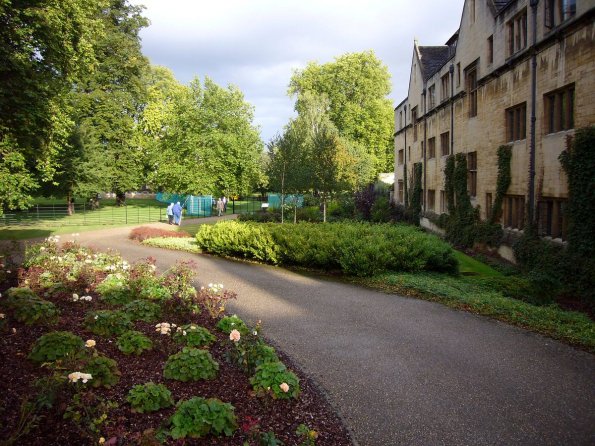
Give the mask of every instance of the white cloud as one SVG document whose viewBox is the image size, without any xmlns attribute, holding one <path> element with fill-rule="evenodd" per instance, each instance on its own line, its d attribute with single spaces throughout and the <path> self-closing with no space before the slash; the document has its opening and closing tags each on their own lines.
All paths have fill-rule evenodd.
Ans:
<svg viewBox="0 0 595 446">
<path fill-rule="evenodd" d="M 130 0 L 136 4 L 145 4 L 145 15 L 151 20 L 151 26 L 141 32 L 144 52 L 154 64 L 169 66 L 180 81 L 187 82 L 197 75 L 201 78 L 208 76 L 221 85 L 235 84 L 243 91 L 247 100 L 255 106 L 255 121 L 261 128 L 265 142 L 281 130 L 293 112 L 293 102 L 285 95 L 293 69 L 303 67 L 310 61 L 328 62 L 345 53 L 372 49 L 388 67 L 393 81 L 393 92 L 390 97 L 396 105 L 406 94 L 414 37 L 423 45 L 441 45 L 457 30 L 464 1 L 407 0 L 281 0 L 220 0 L 216 1 L 180 0 Z"/>
</svg>

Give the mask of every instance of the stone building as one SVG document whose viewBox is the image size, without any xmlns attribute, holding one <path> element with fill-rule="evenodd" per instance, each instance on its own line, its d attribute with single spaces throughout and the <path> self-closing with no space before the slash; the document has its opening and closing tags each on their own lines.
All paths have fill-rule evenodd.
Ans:
<svg viewBox="0 0 595 446">
<path fill-rule="evenodd" d="M 504 199 L 500 223 L 512 231 L 523 229 L 526 211 L 531 208 L 541 235 L 564 240 L 565 232 L 564 206 L 567 195 L 567 182 L 558 158 L 575 129 L 595 124 L 595 56 L 594 33 L 595 0 L 465 0 L 459 29 L 443 46 L 424 46 L 414 43 L 408 95 L 395 109 L 395 201 L 403 203 L 410 185 L 414 163 L 423 163 L 423 212 L 447 213 L 444 185 L 444 169 L 447 156 L 456 153 L 466 153 L 468 168 L 468 189 L 473 206 L 479 207 L 481 219 L 489 215 L 495 195 L 498 168 L 497 151 L 500 145 L 512 146 L 512 181 Z M 422 219 L 422 224 L 431 225 L 428 219 Z"/>
</svg>

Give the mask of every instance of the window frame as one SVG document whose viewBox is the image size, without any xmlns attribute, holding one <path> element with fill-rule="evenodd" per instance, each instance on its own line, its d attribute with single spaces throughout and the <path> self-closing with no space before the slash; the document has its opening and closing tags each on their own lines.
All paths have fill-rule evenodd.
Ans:
<svg viewBox="0 0 595 446">
<path fill-rule="evenodd" d="M 446 132 L 441 133 L 440 137 L 441 141 L 441 156 L 446 156 L 450 155 L 450 131 L 446 131 Z M 445 143 L 446 140 L 446 145 Z"/>
<path fill-rule="evenodd" d="M 428 139 L 428 154 L 427 159 L 432 159 L 436 157 L 436 137 L 432 137 Z"/>
<path fill-rule="evenodd" d="M 476 197 L 477 195 L 477 151 L 472 152 L 467 152 L 467 187 L 470 197 Z"/>
<path fill-rule="evenodd" d="M 527 121 L 526 108 L 527 103 L 523 102 L 505 110 L 506 138 L 506 142 L 512 142 L 525 140 L 526 138 Z"/>
<path fill-rule="evenodd" d="M 551 134 L 574 129 L 575 88 L 575 84 L 573 83 L 544 94 L 544 134 Z"/>
</svg>

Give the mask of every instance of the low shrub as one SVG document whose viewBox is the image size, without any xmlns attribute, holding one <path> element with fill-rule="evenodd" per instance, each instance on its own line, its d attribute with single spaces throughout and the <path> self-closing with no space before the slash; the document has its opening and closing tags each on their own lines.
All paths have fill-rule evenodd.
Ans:
<svg viewBox="0 0 595 446">
<path fill-rule="evenodd" d="M 138 355 L 142 354 L 145 350 L 151 350 L 153 346 L 152 341 L 141 332 L 132 330 L 123 333 L 117 340 L 116 344 L 117 344 L 119 350 L 128 355 L 133 354 Z"/>
<path fill-rule="evenodd" d="M 233 329 L 237 329 L 240 333 L 244 334 L 250 332 L 247 326 L 242 319 L 240 319 L 237 315 L 225 316 L 219 320 L 217 324 L 217 328 L 228 335 Z"/>
<path fill-rule="evenodd" d="M 85 319 L 85 327 L 94 333 L 103 336 L 120 335 L 132 328 L 132 323 L 128 315 L 122 311 L 101 310 L 88 313 Z"/>
<path fill-rule="evenodd" d="M 210 353 L 204 350 L 188 347 L 184 347 L 181 351 L 176 354 L 170 356 L 167 361 L 164 368 L 164 374 L 165 378 L 178 380 L 183 382 L 215 379 L 219 368 L 218 362 L 214 361 Z"/>
<path fill-rule="evenodd" d="M 168 230 L 163 229 L 144 226 L 143 226 L 132 229 L 129 235 L 129 238 L 141 242 L 147 239 L 152 238 L 158 237 L 169 238 L 179 238 L 190 237 L 190 234 L 182 230 L 178 231 Z"/>
<path fill-rule="evenodd" d="M 97 285 L 96 290 L 100 295 L 102 300 L 111 305 L 121 305 L 126 304 L 132 301 L 134 297 L 132 292 L 127 285 L 125 277 L 119 273 L 112 274 L 109 274 L 102 282 Z"/>
<path fill-rule="evenodd" d="M 157 304 L 146 300 L 142 300 L 138 299 L 140 300 L 135 300 L 125 305 L 123 311 L 129 316 L 132 321 L 136 321 L 140 320 L 146 322 L 153 322 L 159 318 L 161 314 L 161 307 Z"/>
<path fill-rule="evenodd" d="M 60 331 L 56 331 L 44 335 L 37 339 L 33 346 L 32 350 L 28 357 L 32 360 L 38 363 L 51 362 L 59 360 L 73 359 L 84 352 L 85 345 L 82 339 L 70 332 Z"/>
<path fill-rule="evenodd" d="M 242 334 L 239 340 L 233 341 L 233 348 L 227 351 L 226 356 L 229 361 L 236 364 L 250 375 L 253 375 L 258 366 L 267 363 L 279 362 L 279 359 L 274 348 L 265 344 L 263 340 L 259 337 L 257 329 L 252 332 Z"/>
<path fill-rule="evenodd" d="M 131 404 L 133 412 L 141 413 L 158 411 L 158 410 L 172 406 L 174 402 L 172 395 L 168 388 L 162 384 L 156 384 L 152 382 L 150 382 L 140 385 L 136 385 L 128 392 L 127 401 Z"/>
<path fill-rule="evenodd" d="M 232 256 L 237 255 L 267 262 L 330 269 L 340 269 L 347 274 L 361 276 L 373 275 L 386 271 L 432 271 L 454 273 L 458 272 L 458 264 L 451 247 L 436 236 L 426 234 L 416 228 L 404 225 L 384 224 L 373 225 L 365 223 L 331 223 L 323 224 L 301 223 L 295 225 L 261 224 L 230 222 L 222 222 L 211 226 L 197 234 L 198 244 L 206 251 Z M 247 245 L 248 241 L 255 241 L 250 244 L 250 249 L 244 249 Z"/>
<path fill-rule="evenodd" d="M 173 336 L 174 340 L 179 343 L 184 344 L 189 347 L 206 347 L 216 341 L 216 337 L 209 332 L 206 328 L 193 324 L 188 324 L 177 327 L 176 331 Z"/>
<path fill-rule="evenodd" d="M 269 394 L 275 399 L 282 399 L 297 398 L 300 393 L 299 378 L 292 372 L 287 370 L 286 366 L 280 362 L 266 362 L 257 367 L 254 376 L 249 380 L 255 392 L 262 394 Z"/>
<path fill-rule="evenodd" d="M 118 383 L 121 374 L 118 369 L 116 361 L 104 356 L 95 356 L 86 362 L 84 369 L 85 373 L 88 373 L 92 375 L 91 385 L 94 387 L 99 387 L 101 386 L 109 388 Z"/>
<path fill-rule="evenodd" d="M 199 397 L 195 397 L 188 400 L 178 403 L 177 410 L 170 419 L 171 428 L 170 433 L 174 439 L 187 438 L 200 438 L 210 434 L 217 436 L 225 435 L 232 436 L 238 426 L 233 406 L 228 403 L 224 403 L 219 400 L 214 398 L 206 399 Z"/>
<path fill-rule="evenodd" d="M 36 295 L 33 291 L 28 288 L 12 288 L 7 291 L 7 297 L 5 301 L 6 306 L 14 310 L 14 315 L 15 319 L 28 325 L 38 324 L 45 325 L 54 324 L 58 319 L 60 312 L 53 303 L 43 300 Z"/>
<path fill-rule="evenodd" d="M 178 250 L 187 252 L 198 253 L 202 253 L 201 249 L 197 245 L 196 241 L 192 236 L 187 238 L 151 238 L 143 241 L 142 244 L 149 246 L 174 250 Z"/>
</svg>

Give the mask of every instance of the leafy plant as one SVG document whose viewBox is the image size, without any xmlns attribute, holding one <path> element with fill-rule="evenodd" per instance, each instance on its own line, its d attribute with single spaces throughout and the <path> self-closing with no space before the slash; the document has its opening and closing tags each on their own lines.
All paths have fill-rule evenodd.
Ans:
<svg viewBox="0 0 595 446">
<path fill-rule="evenodd" d="M 87 329 L 98 335 L 104 336 L 119 335 L 132 328 L 132 323 L 128 315 L 122 311 L 100 310 L 88 313 L 85 319 L 85 325 Z"/>
<path fill-rule="evenodd" d="M 303 439 L 299 446 L 315 446 L 315 441 L 318 437 L 318 432 L 309 428 L 306 424 L 300 424 L 296 431 L 296 435 L 302 437 Z"/>
<path fill-rule="evenodd" d="M 254 375 L 250 380 L 251 385 L 256 392 L 263 394 L 269 394 L 275 399 L 282 399 L 297 398 L 300 393 L 299 378 L 292 372 L 287 370 L 286 366 L 280 362 L 269 362 L 264 363 L 257 367 Z"/>
<path fill-rule="evenodd" d="M 64 413 L 64 419 L 71 420 L 79 430 L 82 435 L 88 438 L 95 445 L 103 426 L 109 423 L 109 412 L 118 407 L 117 403 L 103 398 L 91 391 L 86 392 L 78 392 L 74 394 L 69 404 Z"/>
<path fill-rule="evenodd" d="M 7 291 L 6 305 L 14 310 L 15 319 L 28 325 L 39 324 L 52 324 L 56 322 L 59 316 L 59 311 L 53 303 L 43 300 L 36 295 L 33 291 L 28 288 L 12 288 Z"/>
<path fill-rule="evenodd" d="M 84 351 L 84 343 L 82 339 L 70 332 L 62 331 L 56 331 L 44 335 L 37 339 L 33 346 L 31 353 L 29 355 L 29 359 L 39 363 L 50 362 L 67 359 L 73 359 Z"/>
<path fill-rule="evenodd" d="M 85 362 L 84 371 L 92 375 L 91 385 L 94 387 L 99 387 L 101 386 L 109 388 L 118 383 L 121 374 L 118 369 L 116 361 L 104 356 L 96 356 Z"/>
<path fill-rule="evenodd" d="M 96 287 L 96 291 L 100 294 L 102 300 L 111 305 L 121 305 L 129 303 L 133 298 L 134 295 L 127 285 L 125 277 L 119 273 L 110 274 Z"/>
<path fill-rule="evenodd" d="M 165 385 L 161 384 L 156 384 L 152 382 L 140 385 L 136 385 L 128 392 L 127 400 L 131 405 L 134 412 L 144 413 L 147 412 L 153 412 L 173 405 L 174 401 L 171 393 Z"/>
<path fill-rule="evenodd" d="M 139 355 L 143 352 L 147 350 L 151 350 L 153 346 L 152 341 L 141 332 L 137 331 L 126 331 L 118 338 L 117 343 L 119 350 L 128 355 L 133 354 Z"/>
<path fill-rule="evenodd" d="M 223 290 L 222 286 L 210 284 L 208 288 L 203 287 L 197 294 L 195 300 L 204 307 L 212 318 L 216 318 L 225 311 L 226 302 L 231 299 L 235 299 L 237 296 L 235 293 L 228 290 Z"/>
<path fill-rule="evenodd" d="M 265 344 L 263 340 L 259 337 L 260 326 L 258 324 L 254 329 L 243 334 L 239 340 L 233 342 L 233 347 L 227 353 L 227 357 L 229 361 L 235 363 L 251 376 L 259 365 L 266 363 L 275 362 L 280 362 L 274 348 Z"/>
<path fill-rule="evenodd" d="M 206 328 L 193 324 L 186 324 L 188 325 L 179 326 L 173 336 L 174 340 L 179 343 L 182 343 L 189 347 L 206 347 L 215 341 L 216 337 L 209 332 Z"/>
<path fill-rule="evenodd" d="M 164 368 L 164 376 L 169 379 L 173 379 L 185 382 L 190 381 L 195 381 L 203 379 L 211 380 L 216 377 L 219 367 L 218 363 L 214 361 L 210 353 L 204 350 L 188 347 L 184 347 L 181 351 L 176 354 L 170 356 L 167 361 Z"/>
<path fill-rule="evenodd" d="M 125 305 L 123 311 L 128 314 L 131 320 L 136 321 L 141 320 L 147 322 L 153 322 L 159 318 L 161 314 L 161 307 L 156 303 L 145 300 L 137 299 Z"/>
<path fill-rule="evenodd" d="M 214 398 L 206 399 L 199 397 L 195 397 L 188 400 L 180 402 L 175 413 L 170 419 L 171 427 L 171 436 L 175 439 L 190 437 L 191 438 L 200 438 L 210 434 L 217 436 L 225 435 L 232 436 L 237 427 L 237 423 L 234 408 L 231 404 L 223 402 Z"/>
<path fill-rule="evenodd" d="M 217 328 L 228 335 L 233 329 L 237 329 L 242 334 L 248 333 L 249 330 L 245 323 L 236 315 L 230 316 L 225 316 L 219 320 L 217 324 Z"/>
</svg>

